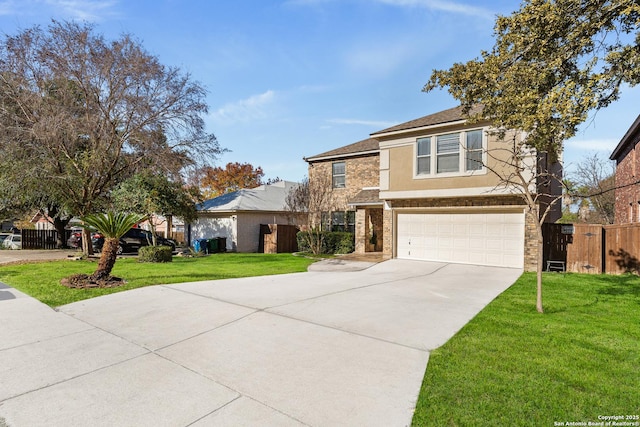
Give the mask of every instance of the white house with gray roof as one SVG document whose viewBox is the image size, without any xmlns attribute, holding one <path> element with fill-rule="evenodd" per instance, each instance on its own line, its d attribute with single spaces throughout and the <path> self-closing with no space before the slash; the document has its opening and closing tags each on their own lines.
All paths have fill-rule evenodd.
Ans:
<svg viewBox="0 0 640 427">
<path fill-rule="evenodd" d="M 206 201 L 198 206 L 198 219 L 189 225 L 187 232 L 190 244 L 196 239 L 226 237 L 226 251 L 257 252 L 260 245 L 260 224 L 292 224 L 294 220 L 290 212 L 286 211 L 285 204 L 286 196 L 298 183 L 287 181 L 279 181 L 269 185 L 264 185 L 251 189 L 242 189 L 236 192 L 228 193 Z"/>
</svg>

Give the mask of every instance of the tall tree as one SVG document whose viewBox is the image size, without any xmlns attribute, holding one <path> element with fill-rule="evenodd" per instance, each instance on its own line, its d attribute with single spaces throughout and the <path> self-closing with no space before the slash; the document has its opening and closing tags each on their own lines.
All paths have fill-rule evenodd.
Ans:
<svg viewBox="0 0 640 427">
<path fill-rule="evenodd" d="M 508 16 L 498 16 L 494 30 L 496 41 L 491 51 L 481 53 L 481 57 L 465 63 L 457 63 L 447 70 L 434 71 L 424 90 L 429 91 L 438 87 L 448 87 L 450 92 L 469 113 L 474 105 L 481 104 L 485 107 L 471 118 L 491 119 L 498 129 L 518 129 L 528 132 L 527 143 L 537 149 L 554 155 L 562 151 L 562 142 L 574 135 L 591 110 L 605 107 L 619 98 L 622 83 L 634 85 L 640 82 L 640 32 L 637 27 L 640 16 L 640 4 L 635 0 L 525 0 L 519 10 Z"/>
<path fill-rule="evenodd" d="M 482 52 L 480 57 L 465 63 L 454 64 L 449 70 L 435 70 L 423 90 L 446 87 L 470 115 L 470 121 L 489 120 L 493 123 L 497 134 L 503 136 L 506 130 L 513 129 L 527 132 L 525 146 L 544 154 L 551 163 L 560 157 L 564 140 L 573 136 L 592 110 L 605 107 L 618 98 L 622 83 L 634 85 L 640 82 L 640 32 L 638 28 L 640 5 L 637 0 L 524 0 L 519 10 L 508 16 L 498 16 L 495 27 L 496 42 L 491 51 Z M 538 205 L 525 197 L 530 212 L 536 217 L 539 246 L 542 241 L 542 215 Z M 542 313 L 542 254 L 539 254 L 536 309 Z M 473 109 L 478 105 L 483 105 L 482 109 Z M 548 177 L 559 182 L 559 177 Z"/>
<path fill-rule="evenodd" d="M 262 180 L 264 173 L 261 167 L 255 167 L 248 163 L 231 162 L 226 165 L 224 169 L 220 167 L 206 167 L 202 169 L 201 174 L 200 183 L 203 193 L 206 198 L 212 198 L 224 194 L 247 188 L 254 188 L 263 184 Z"/>
<path fill-rule="evenodd" d="M 145 173 L 141 173 L 133 176 L 120 184 L 111 194 L 116 210 L 121 211 L 130 211 L 142 214 L 149 219 L 153 240 L 152 244 L 156 246 L 156 230 L 152 215 L 162 215 L 168 218 L 175 216 L 182 218 L 186 224 L 192 222 L 196 219 L 196 202 L 199 196 L 195 193 L 195 189 L 186 187 L 179 182 L 172 182 L 164 175 Z"/>
<path fill-rule="evenodd" d="M 185 168 L 211 161 L 222 151 L 214 136 L 206 132 L 202 115 L 207 112 L 205 88 L 177 68 L 164 66 L 129 35 L 124 35 L 113 41 L 107 41 L 88 24 L 53 21 L 47 30 L 35 26 L 14 36 L 6 36 L 0 43 L 0 194 L 0 200 L 10 196 L 17 181 L 30 197 L 32 189 L 44 187 L 60 210 L 70 215 L 85 216 L 104 208 L 110 191 L 119 183 L 141 170 L 152 170 L 178 179 Z M 6 167 L 14 168 L 10 176 L 2 175 Z"/>
</svg>

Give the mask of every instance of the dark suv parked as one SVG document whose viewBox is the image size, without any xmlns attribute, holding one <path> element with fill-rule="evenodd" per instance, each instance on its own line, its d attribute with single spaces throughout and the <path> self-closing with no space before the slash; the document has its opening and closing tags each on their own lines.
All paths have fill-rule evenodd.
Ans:
<svg viewBox="0 0 640 427">
<path fill-rule="evenodd" d="M 137 252 L 140 247 L 151 245 L 153 241 L 151 232 L 136 228 L 132 228 L 120 238 L 120 244 L 118 248 L 118 254 L 130 252 Z M 104 243 L 104 239 L 101 235 L 95 235 L 92 239 L 94 251 L 100 252 Z M 172 240 L 157 236 L 157 244 L 171 247 L 174 252 L 177 244 Z"/>
</svg>

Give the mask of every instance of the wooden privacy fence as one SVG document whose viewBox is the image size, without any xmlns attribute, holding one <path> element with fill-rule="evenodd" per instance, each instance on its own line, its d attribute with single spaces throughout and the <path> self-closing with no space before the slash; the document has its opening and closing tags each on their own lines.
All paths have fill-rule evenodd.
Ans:
<svg viewBox="0 0 640 427">
<path fill-rule="evenodd" d="M 544 241 L 543 268 L 546 268 L 548 261 L 560 261 L 565 263 L 566 271 L 573 272 L 597 274 L 601 273 L 618 274 L 629 272 L 640 274 L 640 224 L 609 225 L 591 224 L 544 224 L 543 229 Z"/>
<path fill-rule="evenodd" d="M 298 251 L 296 235 L 299 230 L 296 226 L 279 224 L 261 224 L 260 227 L 259 253 L 290 253 Z"/>
<path fill-rule="evenodd" d="M 57 239 L 58 233 L 54 230 L 45 230 L 23 229 L 21 230 L 22 242 L 22 249 L 57 249 Z M 66 230 L 65 235 L 62 240 L 63 244 L 65 245 L 71 234 L 71 230 Z"/>
</svg>

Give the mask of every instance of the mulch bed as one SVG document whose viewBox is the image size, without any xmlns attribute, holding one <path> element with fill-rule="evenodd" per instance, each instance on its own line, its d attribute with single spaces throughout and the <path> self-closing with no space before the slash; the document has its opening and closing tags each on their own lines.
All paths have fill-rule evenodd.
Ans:
<svg viewBox="0 0 640 427">
<path fill-rule="evenodd" d="M 75 289 L 107 288 L 112 288 L 124 285 L 126 282 L 122 279 L 117 277 L 111 276 L 105 279 L 95 280 L 91 275 L 81 274 L 77 274 L 61 279 L 61 284 L 67 287 Z"/>
</svg>

